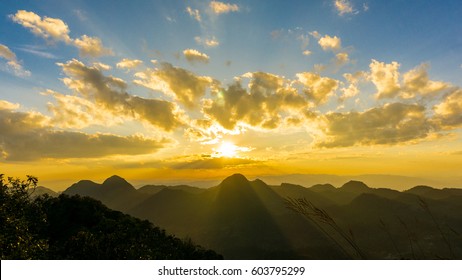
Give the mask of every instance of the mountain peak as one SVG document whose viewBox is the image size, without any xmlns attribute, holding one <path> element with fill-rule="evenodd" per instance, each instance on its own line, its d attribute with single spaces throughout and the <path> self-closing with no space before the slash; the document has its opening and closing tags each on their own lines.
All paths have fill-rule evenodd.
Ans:
<svg viewBox="0 0 462 280">
<path fill-rule="evenodd" d="M 249 182 L 247 178 L 243 175 L 238 173 L 236 173 L 224 179 L 221 184 L 248 184 Z"/>
<path fill-rule="evenodd" d="M 133 189 L 135 188 L 123 178 L 119 176 L 115 175 L 113 175 L 105 180 L 102 185 L 104 186 L 111 187 L 123 187 Z"/>
<path fill-rule="evenodd" d="M 343 185 L 341 188 L 343 190 L 354 192 L 366 192 L 370 190 L 370 188 L 364 183 L 360 181 L 356 181 L 352 180 Z"/>
</svg>

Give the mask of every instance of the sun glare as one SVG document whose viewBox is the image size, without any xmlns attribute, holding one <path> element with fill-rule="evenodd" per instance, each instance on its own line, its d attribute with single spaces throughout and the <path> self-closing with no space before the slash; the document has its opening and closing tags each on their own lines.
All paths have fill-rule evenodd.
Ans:
<svg viewBox="0 0 462 280">
<path fill-rule="evenodd" d="M 230 142 L 223 142 L 216 150 L 217 155 L 220 157 L 235 157 L 237 156 L 238 148 L 237 146 Z"/>
</svg>

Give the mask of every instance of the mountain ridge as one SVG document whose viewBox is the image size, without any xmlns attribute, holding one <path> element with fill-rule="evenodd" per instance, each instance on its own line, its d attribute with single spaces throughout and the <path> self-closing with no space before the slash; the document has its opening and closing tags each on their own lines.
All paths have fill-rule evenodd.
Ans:
<svg viewBox="0 0 462 280">
<path fill-rule="evenodd" d="M 434 230 L 434 223 L 422 207 L 422 201 L 428 204 L 434 216 L 451 225 L 454 232 L 462 232 L 462 218 L 457 213 L 462 210 L 462 199 L 457 189 L 438 189 L 426 186 L 400 191 L 383 188 L 371 188 L 362 181 L 350 180 L 337 189 L 332 184 L 314 185 L 310 188 L 300 185 L 285 183 L 270 186 L 261 179 L 250 180 L 242 174 L 237 173 L 227 177 L 213 187 L 206 189 L 201 189 L 189 186 L 165 186 L 147 185 L 137 189 L 120 176 L 112 176 L 99 184 L 84 179 L 69 187 L 64 193 L 92 196 L 110 207 L 142 219 L 146 219 L 181 237 L 190 238 L 201 245 L 219 252 L 229 259 L 270 259 L 279 258 L 336 259 L 349 258 L 344 253 L 340 252 L 317 226 L 299 214 L 287 208 L 288 199 L 305 199 L 337 220 L 337 224 L 352 232 L 360 244 L 371 249 L 371 255 L 381 259 L 385 257 L 382 239 L 388 238 L 380 228 L 380 220 L 397 232 L 396 239 L 405 240 L 407 235 L 403 235 L 402 221 L 429 234 L 420 236 L 422 243 L 431 241 L 432 246 L 441 246 L 431 249 L 443 255 L 441 240 Z M 398 247 L 405 253 L 388 252 L 388 257 L 395 258 L 412 255 L 406 242 L 398 242 Z"/>
</svg>

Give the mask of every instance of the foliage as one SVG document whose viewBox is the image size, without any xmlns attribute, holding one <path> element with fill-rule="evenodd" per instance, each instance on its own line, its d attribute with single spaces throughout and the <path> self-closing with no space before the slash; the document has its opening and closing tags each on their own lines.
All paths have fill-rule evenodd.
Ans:
<svg viewBox="0 0 462 280">
<path fill-rule="evenodd" d="M 294 211 L 299 213 L 316 225 L 324 234 L 332 240 L 335 245 L 347 255 L 353 258 L 367 259 L 366 255 L 357 244 L 351 230 L 347 233 L 343 230 L 329 214 L 324 210 L 315 206 L 315 205 L 304 198 L 293 199 L 287 197 L 286 202 L 287 206 Z"/>
<path fill-rule="evenodd" d="M 46 218 L 41 208 L 30 200 L 28 189 L 34 189 L 37 185 L 37 178 L 29 176 L 23 181 L 9 177 L 6 181 L 2 173 L 0 175 L 0 223 L 2 227 L 0 234 L 0 249 L 1 259 L 26 259 L 41 258 L 45 256 L 48 248 L 47 240 L 41 237 L 41 232 L 46 222 Z"/>
<path fill-rule="evenodd" d="M 166 234 L 164 230 L 154 226 L 150 222 L 137 219 L 117 211 L 110 210 L 100 202 L 87 197 L 60 195 L 57 199 L 45 195 L 33 199 L 29 196 L 30 190 L 37 186 L 37 178 L 29 177 L 24 182 L 17 179 L 9 178 L 6 182 L 1 175 L 0 212 L 0 221 L 2 225 L 2 231 L 0 235 L 1 259 L 8 259 L 219 259 L 223 257 L 210 250 L 206 250 L 194 244 L 190 240 L 183 241 L 173 236 Z"/>
</svg>

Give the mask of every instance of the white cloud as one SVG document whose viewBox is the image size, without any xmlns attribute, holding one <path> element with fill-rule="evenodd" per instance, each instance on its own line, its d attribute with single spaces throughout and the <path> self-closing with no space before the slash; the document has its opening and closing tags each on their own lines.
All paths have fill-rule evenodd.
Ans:
<svg viewBox="0 0 462 280">
<path fill-rule="evenodd" d="M 188 6 L 186 9 L 187 13 L 193 18 L 197 21 L 200 22 L 202 21 L 200 13 L 200 11 L 196 9 L 192 9 L 192 8 Z"/>
<path fill-rule="evenodd" d="M 399 71 L 400 63 L 394 62 L 388 64 L 374 60 L 372 60 L 370 64 L 371 73 L 369 78 L 373 82 L 377 89 L 376 97 L 379 99 L 399 97 L 405 99 L 411 99 L 417 97 L 428 97 L 442 92 L 452 86 L 448 83 L 437 81 L 433 81 L 429 79 L 427 70 L 429 65 L 423 64 L 418 66 L 403 74 L 402 81 L 400 78 L 401 75 Z"/>
<path fill-rule="evenodd" d="M 303 55 L 308 56 L 312 54 L 312 52 L 308 50 L 304 50 L 302 53 Z"/>
<path fill-rule="evenodd" d="M 325 35 L 318 40 L 318 44 L 320 45 L 322 49 L 326 51 L 329 50 L 333 50 L 333 51 L 341 49 L 341 39 L 336 36 L 332 37 L 328 35 Z"/>
<path fill-rule="evenodd" d="M 335 0 L 334 3 L 334 5 L 339 15 L 351 14 L 356 12 L 353 6 L 349 0 Z"/>
<path fill-rule="evenodd" d="M 373 82 L 377 89 L 376 97 L 380 99 L 383 98 L 390 98 L 394 97 L 398 95 L 400 89 L 399 78 L 399 71 L 400 64 L 394 61 L 388 64 L 376 60 L 372 60 L 369 66 L 371 71 L 370 76 L 371 81 Z"/>
<path fill-rule="evenodd" d="M 348 53 L 337 53 L 336 56 L 335 61 L 338 66 L 344 65 L 345 64 L 351 61 L 350 60 Z"/>
<path fill-rule="evenodd" d="M 187 49 L 183 51 L 183 55 L 184 55 L 187 61 L 194 64 L 196 62 L 204 63 L 208 63 L 209 61 L 209 56 L 194 49 Z"/>
<path fill-rule="evenodd" d="M 111 50 L 104 47 L 103 46 L 100 38 L 83 35 L 79 38 L 73 39 L 69 36 L 70 30 L 67 24 L 62 20 L 57 18 L 41 17 L 35 13 L 19 9 L 15 15 L 10 15 L 10 18 L 15 22 L 30 30 L 34 34 L 47 40 L 59 42 L 63 42 L 68 45 L 73 45 L 79 49 L 81 56 L 96 56 L 111 55 L 113 54 Z"/>
<path fill-rule="evenodd" d="M 225 3 L 217 1 L 211 1 L 209 5 L 210 8 L 213 13 L 218 14 L 223 14 L 231 12 L 235 12 L 239 11 L 239 7 L 237 4 L 233 4 Z"/>
<path fill-rule="evenodd" d="M 208 38 L 204 38 L 204 39 L 198 36 L 194 37 L 194 38 L 197 44 L 202 45 L 206 47 L 210 47 L 210 48 L 219 46 L 220 43 L 219 42 L 215 37 Z"/>
<path fill-rule="evenodd" d="M 45 39 L 51 39 L 57 41 L 62 41 L 66 43 L 70 44 L 72 40 L 69 36 L 70 31 L 66 23 L 65 23 L 60 19 L 55 18 L 43 17 L 43 19 L 38 15 L 32 12 L 27 11 L 23 10 L 19 10 L 15 15 L 10 15 L 10 18 L 15 22 L 22 25 L 32 31 L 32 33 Z"/>
<path fill-rule="evenodd" d="M 90 37 L 86 35 L 84 35 L 79 38 L 73 40 L 73 44 L 78 48 L 81 56 L 90 56 L 95 57 L 107 55 L 111 55 L 114 53 L 110 49 L 103 47 L 102 43 L 100 39 L 96 37 Z"/>
<path fill-rule="evenodd" d="M 24 69 L 22 65 L 17 59 L 16 54 L 10 50 L 6 45 L 0 44 L 0 58 L 4 58 L 7 61 L 5 65 L 0 64 L 1 68 L 3 68 L 7 71 L 19 77 L 27 77 L 31 75 L 30 71 Z"/>
<path fill-rule="evenodd" d="M 117 69 L 118 68 L 123 69 L 132 69 L 137 67 L 142 64 L 142 61 L 140 60 L 135 59 L 135 60 L 125 58 L 116 64 Z"/>
</svg>

